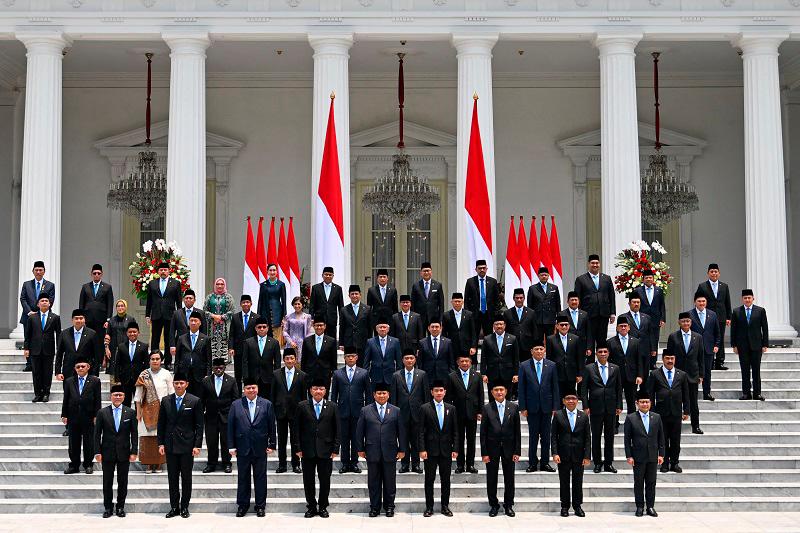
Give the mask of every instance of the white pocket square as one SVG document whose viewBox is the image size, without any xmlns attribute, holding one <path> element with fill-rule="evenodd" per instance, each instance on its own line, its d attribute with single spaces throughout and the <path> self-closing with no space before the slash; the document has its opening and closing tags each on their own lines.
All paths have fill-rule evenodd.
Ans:
<svg viewBox="0 0 800 533">
<path fill-rule="evenodd" d="M 194 408 L 188 407 L 187 408 L 186 406 L 185 411 L 191 410 Z"/>
</svg>

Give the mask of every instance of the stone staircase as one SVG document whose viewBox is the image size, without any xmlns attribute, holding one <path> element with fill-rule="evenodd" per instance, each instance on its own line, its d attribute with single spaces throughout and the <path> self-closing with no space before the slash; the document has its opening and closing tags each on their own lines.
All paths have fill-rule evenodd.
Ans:
<svg viewBox="0 0 800 533">
<path fill-rule="evenodd" d="M 716 402 L 700 401 L 701 423 L 705 435 L 694 435 L 684 423 L 681 464 L 684 474 L 658 474 L 657 509 L 661 511 L 800 511 L 800 352 L 796 349 L 772 349 L 764 358 L 761 375 L 767 402 L 739 401 L 739 369 L 735 354 L 728 355 L 730 371 L 715 371 L 712 380 Z M 0 513 L 23 513 L 33 509 L 40 513 L 102 512 L 102 481 L 98 466 L 95 475 L 78 474 L 67 476 L 61 472 L 67 467 L 67 444 L 58 415 L 63 394 L 55 381 L 50 404 L 31 404 L 31 374 L 22 372 L 22 352 L 0 348 Z M 624 460 L 621 434 L 615 439 L 615 463 L 619 474 L 587 472 L 584 480 L 585 510 L 590 511 L 629 511 L 633 510 L 632 471 Z M 203 474 L 205 449 L 194 465 L 192 511 L 235 513 L 236 474 Z M 524 473 L 528 461 L 522 460 L 517 467 L 516 511 L 558 512 L 559 507 L 557 473 Z M 168 509 L 167 474 L 145 474 L 138 463 L 131 468 L 127 511 L 161 513 Z M 268 507 L 286 512 L 303 512 L 305 508 L 301 475 L 273 473 L 277 460 L 271 455 L 268 468 Z M 333 474 L 330 511 L 365 513 L 368 509 L 366 474 Z M 485 472 L 478 463 L 479 474 L 453 475 L 451 507 L 455 512 L 484 512 L 488 509 L 485 492 Z M 424 507 L 423 476 L 416 474 L 398 474 L 397 508 L 402 512 L 422 512 Z M 523 458 L 527 457 L 528 442 L 527 425 L 523 419 Z M 107 376 L 102 375 L 105 398 L 109 387 Z"/>
</svg>

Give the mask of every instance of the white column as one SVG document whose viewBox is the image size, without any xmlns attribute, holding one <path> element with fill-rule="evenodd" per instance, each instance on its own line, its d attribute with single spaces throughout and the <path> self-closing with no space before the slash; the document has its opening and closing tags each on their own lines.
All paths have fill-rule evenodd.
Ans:
<svg viewBox="0 0 800 533">
<path fill-rule="evenodd" d="M 166 241 L 174 240 L 182 249 L 183 254 L 191 271 L 190 282 L 197 295 L 198 302 L 202 302 L 205 295 L 206 233 L 206 150 L 205 53 L 210 41 L 206 32 L 187 33 L 173 32 L 162 36 L 171 49 L 170 94 L 167 173 Z"/>
<path fill-rule="evenodd" d="M 457 154 L 456 201 L 457 225 L 456 246 L 456 287 L 451 287 L 452 291 L 460 291 L 467 279 L 474 274 L 475 265 L 469 261 L 466 227 L 466 212 L 464 208 L 467 166 L 473 107 L 473 95 L 478 94 L 478 116 L 489 199 L 492 224 L 492 250 L 494 257 L 489 267 L 493 276 L 497 275 L 496 265 L 497 257 L 495 168 L 494 162 L 493 107 L 492 74 L 492 49 L 498 38 L 498 34 L 487 34 L 465 35 L 454 34 L 451 40 L 457 52 L 458 75 L 457 102 Z"/>
<path fill-rule="evenodd" d="M 313 118 L 311 198 L 316 198 L 319 181 L 322 158 L 332 92 L 335 93 L 334 114 L 335 122 L 342 196 L 345 255 L 344 260 L 345 272 L 335 272 L 335 281 L 343 287 L 347 287 L 352 277 L 352 256 L 354 249 L 352 245 L 350 193 L 351 187 L 350 179 L 349 72 L 349 51 L 353 43 L 353 34 L 309 34 L 309 42 L 314 51 Z M 316 215 L 312 202 L 311 213 L 311 236 L 310 247 L 311 257 L 310 280 L 312 284 L 320 281 L 323 265 L 317 261 L 314 230 L 316 226 Z"/>
<path fill-rule="evenodd" d="M 23 151 L 20 206 L 18 291 L 24 281 L 32 278 L 31 270 L 35 260 L 44 260 L 46 268 L 46 278 L 56 285 L 56 311 L 60 302 L 61 203 L 62 175 L 62 51 L 69 43 L 60 31 L 46 32 L 20 32 L 16 36 L 27 48 L 27 65 Z M 11 333 L 11 338 L 22 338 L 22 329 L 20 325 Z"/>
<path fill-rule="evenodd" d="M 602 269 L 612 277 L 618 273 L 614 265 L 614 256 L 632 241 L 642 239 L 641 223 L 638 124 L 636 97 L 635 48 L 642 34 L 597 34 L 594 45 L 599 49 L 601 97 L 601 196 L 602 230 Z M 618 315 L 626 309 L 625 295 L 617 295 L 616 303 Z M 587 255 L 596 252 L 590 250 Z"/>
<path fill-rule="evenodd" d="M 778 56 L 778 46 L 789 34 L 756 33 L 741 35 L 734 44 L 742 49 L 744 80 L 745 212 L 746 236 L 747 285 L 754 290 L 757 303 L 767 309 L 770 325 L 770 339 L 783 339 L 796 337 L 797 333 L 790 323 L 787 248 L 787 223 L 785 203 L 784 172 Z"/>
</svg>

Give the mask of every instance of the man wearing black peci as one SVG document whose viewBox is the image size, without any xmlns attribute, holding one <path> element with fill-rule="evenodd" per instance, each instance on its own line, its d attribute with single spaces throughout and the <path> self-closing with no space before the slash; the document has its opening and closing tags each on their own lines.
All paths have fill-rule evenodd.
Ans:
<svg viewBox="0 0 800 533">
<path fill-rule="evenodd" d="M 643 384 L 647 366 L 646 359 L 650 355 L 641 351 L 638 339 L 629 335 L 629 327 L 627 317 L 619 316 L 616 326 L 617 335 L 608 339 L 607 344 L 609 352 L 609 361 L 619 367 L 621 371 L 621 377 L 628 413 L 632 413 L 636 408 L 635 393 L 639 386 Z"/>
<path fill-rule="evenodd" d="M 704 294 L 707 300 L 707 304 L 708 308 L 716 313 L 720 331 L 720 338 L 724 340 L 726 328 L 731 325 L 732 311 L 729 287 L 726 283 L 719 280 L 720 276 L 720 272 L 719 265 L 715 263 L 710 263 L 707 270 L 708 279 L 698 285 L 696 292 Z M 723 341 L 715 357 L 714 369 L 719 370 L 728 370 L 728 367 L 724 366 L 725 360 L 725 348 Z"/>
<path fill-rule="evenodd" d="M 557 465 L 560 485 L 561 517 L 568 517 L 571 502 L 575 516 L 584 517 L 586 513 L 582 510 L 583 496 L 583 480 L 584 468 L 590 464 L 591 442 L 589 416 L 577 408 L 578 398 L 574 391 L 568 391 L 563 398 L 564 409 L 557 411 L 552 420 L 551 433 L 551 448 L 554 461 Z"/>
<path fill-rule="evenodd" d="M 622 409 L 622 401 L 623 393 L 620 367 L 608 361 L 608 347 L 601 341 L 597 344 L 596 353 L 597 360 L 584 368 L 582 384 L 584 385 L 583 390 L 582 404 L 585 412 L 590 418 L 592 441 L 592 454 L 595 474 L 603 471 L 617 473 L 617 469 L 613 465 L 613 455 L 615 428 L 615 424 Z"/>
<path fill-rule="evenodd" d="M 333 282 L 334 275 L 334 271 L 333 267 L 327 266 L 323 268 L 322 277 L 322 281 L 312 286 L 310 295 L 309 312 L 316 322 L 317 316 L 322 316 L 325 322 L 327 335 L 336 340 L 339 310 L 344 306 L 342 287 Z"/>
<path fill-rule="evenodd" d="M 441 514 L 452 518 L 452 512 L 449 508 L 450 490 L 450 478 L 453 460 L 457 457 L 455 443 L 457 436 L 457 414 L 454 406 L 444 402 L 447 384 L 442 380 L 436 380 L 432 382 L 430 392 L 433 400 L 425 403 L 421 408 L 420 420 L 418 430 L 418 441 L 419 457 L 424 461 L 425 473 L 425 499 L 426 503 L 424 517 L 432 517 L 434 500 L 433 491 L 436 472 L 438 468 L 441 485 Z"/>
<path fill-rule="evenodd" d="M 233 377 L 225 373 L 227 359 L 220 357 L 212 360 L 212 374 L 203 379 L 200 389 L 200 395 L 205 410 L 204 417 L 205 430 L 208 453 L 208 462 L 202 473 L 210 473 L 216 471 L 219 461 L 227 474 L 232 472 L 232 466 L 227 439 L 227 424 L 230 408 L 233 402 L 241 398 L 241 393 Z"/>
<path fill-rule="evenodd" d="M 356 348 L 347 345 L 344 349 L 344 357 L 345 365 L 334 372 L 332 379 L 330 398 L 333 403 L 337 404 L 337 413 L 340 418 L 341 465 L 339 473 L 343 474 L 349 472 L 360 473 L 361 469 L 358 465 L 357 447 L 355 440 L 356 427 L 361 408 L 369 402 L 371 387 L 367 370 L 357 366 L 358 352 Z"/>
<path fill-rule="evenodd" d="M 396 313 L 392 316 L 389 335 L 398 339 L 402 350 L 410 349 L 416 353 L 418 349 L 419 342 L 425 335 L 425 328 L 422 317 L 417 313 L 410 310 L 411 306 L 411 297 L 407 295 L 400 295 L 400 311 Z M 375 317 L 385 315 L 386 311 L 379 311 Z"/>
<path fill-rule="evenodd" d="M 588 340 L 587 349 L 594 353 L 596 343 L 601 342 L 606 338 L 608 325 L 614 323 L 616 312 L 616 303 L 613 282 L 610 276 L 600 272 L 600 257 L 596 254 L 591 254 L 588 258 L 588 271 L 576 278 L 574 291 L 580 299 L 580 308 L 587 312 L 588 326 Z"/>
<path fill-rule="evenodd" d="M 297 449 L 293 433 L 289 442 L 289 433 L 294 428 L 293 421 L 297 414 L 298 404 L 307 397 L 308 389 L 308 378 L 306 373 L 296 367 L 296 353 L 294 348 L 286 347 L 283 355 L 284 367 L 274 371 L 270 399 L 273 405 L 277 424 L 279 465 L 275 473 L 283 473 L 287 471 L 286 445 L 288 440 L 290 447 L 290 460 L 293 473 L 301 473 L 300 458 L 296 455 Z M 317 381 L 324 380 L 318 377 Z"/>
<path fill-rule="evenodd" d="M 528 290 L 527 299 L 527 305 L 533 312 L 535 327 L 535 339 L 540 342 L 544 342 L 544 338 L 553 334 L 556 322 L 556 316 L 560 309 L 561 303 L 561 297 L 558 287 L 554 284 L 548 282 L 550 275 L 547 267 L 542 266 L 538 270 L 538 283 L 532 284 Z"/>
<path fill-rule="evenodd" d="M 81 309 L 75 309 L 72 313 L 72 326 L 61 331 L 57 343 L 55 365 L 56 378 L 61 382 L 67 377 L 75 375 L 74 369 L 75 361 L 79 358 L 83 358 L 93 367 L 91 371 L 92 375 L 99 375 L 95 368 L 102 360 L 102 352 L 99 347 L 94 341 L 95 332 L 89 328 L 85 326 L 85 312 Z"/>
<path fill-rule="evenodd" d="M 147 369 L 149 365 L 149 349 L 147 344 L 138 340 L 139 334 L 139 324 L 133 321 L 128 324 L 126 332 L 127 340 L 114 348 L 114 361 L 111 363 L 114 371 L 116 381 L 122 385 L 125 396 L 123 402 L 127 407 L 131 407 L 136 388 L 136 383 L 141 372 Z"/>
<path fill-rule="evenodd" d="M 646 370 L 648 371 L 654 368 L 656 361 L 660 331 L 666 322 L 665 294 L 662 288 L 655 286 L 655 273 L 651 270 L 644 270 L 642 274 L 644 283 L 635 289 L 635 293 L 640 296 L 641 312 L 650 318 L 649 330 L 647 333 L 650 338 L 649 345 L 650 349 Z"/>
<path fill-rule="evenodd" d="M 33 279 L 23 282 L 20 293 L 20 302 L 22 309 L 22 313 L 20 317 L 19 323 L 23 325 L 24 334 L 27 335 L 27 329 L 30 317 L 36 314 L 39 300 L 41 295 L 48 295 L 51 309 L 55 302 L 55 284 L 49 281 L 44 279 L 45 269 L 44 261 L 38 260 L 34 262 L 32 270 L 33 275 Z M 31 360 L 27 359 L 24 371 L 32 371 Z"/>
<path fill-rule="evenodd" d="M 418 428 L 420 421 L 420 409 L 430 398 L 429 380 L 425 371 L 415 367 L 416 358 L 411 350 L 406 350 L 402 359 L 404 367 L 394 372 L 390 386 L 390 396 L 394 404 L 399 408 L 401 420 L 405 428 L 406 441 L 403 443 L 408 452 L 401 461 L 400 473 L 407 473 L 411 470 L 419 474 L 423 473 L 420 463 L 418 451 Z"/>
<path fill-rule="evenodd" d="M 517 338 L 519 349 L 521 354 L 528 354 L 537 336 L 538 329 L 536 324 L 533 310 L 525 305 L 525 291 L 521 288 L 515 288 L 513 295 L 514 305 L 508 309 L 503 313 L 505 320 L 507 332 Z"/>
<path fill-rule="evenodd" d="M 117 517 L 125 517 L 126 513 L 124 509 L 127 495 L 128 475 L 131 462 L 135 461 L 138 453 L 138 430 L 135 410 L 123 404 L 125 393 L 122 385 L 112 385 L 110 393 L 111 405 L 97 411 L 94 435 L 95 460 L 102 465 L 104 506 L 103 518 L 109 518 L 114 514 L 113 495 L 113 483 L 115 470 L 117 475 L 118 485 L 116 512 Z"/>
<path fill-rule="evenodd" d="M 243 352 L 242 369 L 243 381 L 250 377 L 258 386 L 258 394 L 263 398 L 269 398 L 274 371 L 280 367 L 281 354 L 278 341 L 268 334 L 269 328 L 267 318 L 258 316 L 255 320 L 256 335 L 245 340 L 243 346 Z M 312 366 L 310 361 L 308 367 Z"/>
<path fill-rule="evenodd" d="M 421 263 L 420 270 L 421 279 L 412 285 L 410 297 L 411 297 L 411 309 L 421 316 L 423 330 L 427 327 L 429 319 L 441 316 L 444 311 L 444 294 L 442 285 L 439 281 L 432 279 L 432 267 L 431 263 L 426 261 Z"/>
<path fill-rule="evenodd" d="M 189 392 L 196 396 L 201 394 L 200 387 L 204 378 L 211 374 L 212 359 L 211 354 L 211 339 L 200 331 L 204 316 L 202 312 L 194 309 L 189 318 L 189 328 L 188 332 L 179 336 L 176 342 L 175 364 L 177 369 L 189 376 Z"/>
<path fill-rule="evenodd" d="M 115 313 L 114 307 L 115 303 L 112 286 L 102 280 L 104 270 L 100 264 L 93 264 L 91 271 L 91 281 L 84 284 L 80 290 L 78 307 L 86 311 L 86 325 L 96 333 L 94 341 L 98 344 L 96 350 L 103 352 L 103 343 L 108 325 L 108 321 Z M 103 359 L 97 361 L 98 369 Z"/>
<path fill-rule="evenodd" d="M 56 352 L 57 340 L 61 332 L 61 326 L 60 317 L 50 310 L 50 297 L 45 293 L 40 293 L 38 300 L 38 313 L 27 316 L 28 324 L 24 329 L 25 336 L 24 345 L 24 354 L 27 360 L 32 366 L 32 372 L 34 396 L 31 402 L 49 402 L 50 390 L 52 385 L 54 360 Z"/>
<path fill-rule="evenodd" d="M 588 333 L 588 317 L 587 312 L 579 308 L 580 300 L 578 294 L 574 291 L 570 291 L 567 296 L 567 307 L 561 312 L 567 315 L 570 323 L 569 333 L 577 335 L 581 342 L 579 351 L 585 358 L 585 363 L 588 364 L 591 360 L 592 351 L 587 349 L 589 344 Z"/>
<path fill-rule="evenodd" d="M 769 343 L 769 332 L 766 311 L 763 307 L 754 305 L 754 295 L 752 289 L 742 289 L 742 301 L 743 305 L 737 308 L 732 315 L 731 326 L 731 347 L 739 357 L 742 380 L 742 396 L 738 399 L 743 400 L 753 399 L 763 401 L 766 400 L 761 393 L 761 382 L 760 371 L 762 355 L 767 351 Z M 751 382 L 752 384 L 752 397 L 751 394 Z"/>
<path fill-rule="evenodd" d="M 703 340 L 699 334 L 691 330 L 692 319 L 690 312 L 680 312 L 679 318 L 680 329 L 669 335 L 667 345 L 667 353 L 677 356 L 675 366 L 686 373 L 689 381 L 690 418 L 693 434 L 704 434 L 699 424 L 698 387 L 702 384 L 704 371 Z"/>
<path fill-rule="evenodd" d="M 175 311 L 172 315 L 169 327 L 169 342 L 170 346 L 169 351 L 168 361 L 174 361 L 177 365 L 178 361 L 176 353 L 178 349 L 178 342 L 180 337 L 190 331 L 190 321 L 192 314 L 196 312 L 200 320 L 199 331 L 205 335 L 208 335 L 207 322 L 205 313 L 202 309 L 195 307 L 196 299 L 195 291 L 191 289 L 187 289 L 184 293 L 183 298 L 183 306 Z"/>
<path fill-rule="evenodd" d="M 477 334 L 485 336 L 492 333 L 493 318 L 498 311 L 500 301 L 498 284 L 496 279 L 487 275 L 488 269 L 487 262 L 483 259 L 478 259 L 475 264 L 476 275 L 466 280 L 464 292 L 464 306 L 472 313 Z"/>
<path fill-rule="evenodd" d="M 650 412 L 650 399 L 646 391 L 640 390 L 637 394 L 637 411 L 628 415 L 624 425 L 624 446 L 628 464 L 633 467 L 634 475 L 634 489 L 636 508 L 635 516 L 642 517 L 645 505 L 647 516 L 657 517 L 658 515 L 654 508 L 658 465 L 663 463 L 665 451 L 664 433 L 660 417 L 657 413 Z"/>
<path fill-rule="evenodd" d="M 546 342 L 547 357 L 557 364 L 559 384 L 559 390 L 562 396 L 570 391 L 575 392 L 577 386 L 582 380 L 582 373 L 585 357 L 581 351 L 582 345 L 580 338 L 576 335 L 569 332 L 570 326 L 568 315 L 561 313 L 557 316 L 556 333 L 547 337 Z"/>
<path fill-rule="evenodd" d="M 662 355 L 663 366 L 652 371 L 647 384 L 652 410 L 661 416 L 664 431 L 666 452 L 660 472 L 665 473 L 671 470 L 676 473 L 681 473 L 682 469 L 679 464 L 681 431 L 682 421 L 689 418 L 690 403 L 689 398 L 689 382 L 686 373 L 679 369 L 675 368 L 675 356 L 665 349 Z"/>
<path fill-rule="evenodd" d="M 458 452 L 455 473 L 460 474 L 466 471 L 473 474 L 478 472 L 474 466 L 476 431 L 477 433 L 477 423 L 481 418 L 482 409 L 484 404 L 484 392 L 482 376 L 473 368 L 471 358 L 467 353 L 463 353 L 457 357 L 458 368 L 450 374 L 450 380 L 446 400 L 456 408 L 458 432 L 456 452 Z"/>
<path fill-rule="evenodd" d="M 241 311 L 234 314 L 231 320 L 228 357 L 233 360 L 234 366 L 234 376 L 240 391 L 242 387 L 242 380 L 243 372 L 242 363 L 244 356 L 244 342 L 248 339 L 256 335 L 255 325 L 259 316 L 251 310 L 252 304 L 251 295 L 243 294 L 240 299 Z"/>
<path fill-rule="evenodd" d="M 714 401 L 715 399 L 711 394 L 711 379 L 714 362 L 715 357 L 724 341 L 720 335 L 719 322 L 714 311 L 707 309 L 707 300 L 704 294 L 700 293 L 696 293 L 694 298 L 695 306 L 689 311 L 692 319 L 691 329 L 701 336 L 704 360 L 703 369 L 704 368 L 702 385 L 703 393 L 703 399 L 707 401 Z"/>
<path fill-rule="evenodd" d="M 145 314 L 147 323 L 151 328 L 151 339 L 150 346 L 154 349 L 159 349 L 163 332 L 165 350 L 167 357 L 166 362 L 168 368 L 172 360 L 168 349 L 171 345 L 169 332 L 170 322 L 175 311 L 180 307 L 181 293 L 181 285 L 178 280 L 170 277 L 170 267 L 167 262 L 163 262 L 158 265 L 158 278 L 150 281 L 147 285 L 147 294 Z"/>
<path fill-rule="evenodd" d="M 337 342 L 335 338 L 329 335 L 324 314 L 318 314 L 313 316 L 313 325 L 314 333 L 303 340 L 301 351 L 301 360 L 304 371 L 310 379 L 322 379 L 330 382 L 333 373 L 336 369 L 338 363 Z"/>
<path fill-rule="evenodd" d="M 92 463 L 94 455 L 94 426 L 97 413 L 101 407 L 101 381 L 97 376 L 89 375 L 90 369 L 90 361 L 82 357 L 78 357 L 74 363 L 75 375 L 65 379 L 61 416 L 62 423 L 66 426 L 69 435 L 68 450 L 70 462 L 64 474 L 73 474 L 78 472 L 82 456 L 84 469 L 86 474 L 93 474 L 93 468 Z M 83 446 L 83 454 L 80 453 Z"/>
<path fill-rule="evenodd" d="M 375 312 L 384 307 L 392 314 L 397 313 L 398 309 L 398 295 L 397 290 L 393 287 L 389 286 L 389 275 L 388 270 L 384 268 L 379 268 L 376 275 L 377 280 L 377 284 L 369 288 L 367 294 L 367 303 Z"/>
<path fill-rule="evenodd" d="M 463 308 L 464 301 L 462 293 L 454 292 L 451 297 L 451 302 L 452 308 L 444 314 L 442 324 L 443 330 L 442 335 L 450 339 L 453 344 L 453 350 L 457 357 L 461 354 L 468 354 L 471 358 L 473 366 L 478 366 L 478 361 L 477 354 L 478 338 L 475 328 L 474 320 L 471 312 Z"/>
<path fill-rule="evenodd" d="M 361 301 L 361 291 L 359 285 L 350 285 L 348 293 L 351 302 L 339 310 L 339 329 L 338 344 L 341 350 L 346 346 L 354 346 L 362 352 L 368 339 L 373 336 L 374 330 L 372 308 Z"/>
<path fill-rule="evenodd" d="M 496 517 L 501 506 L 497 497 L 497 485 L 499 469 L 502 463 L 504 486 L 503 508 L 506 516 L 514 517 L 516 513 L 513 509 L 515 490 L 514 478 L 515 474 L 515 467 L 521 456 L 521 430 L 519 409 L 517 405 L 507 400 L 508 383 L 502 380 L 497 380 L 490 384 L 492 399 L 483 407 L 480 431 L 482 462 L 486 464 L 487 486 L 487 494 L 490 506 L 489 517 Z"/>
</svg>

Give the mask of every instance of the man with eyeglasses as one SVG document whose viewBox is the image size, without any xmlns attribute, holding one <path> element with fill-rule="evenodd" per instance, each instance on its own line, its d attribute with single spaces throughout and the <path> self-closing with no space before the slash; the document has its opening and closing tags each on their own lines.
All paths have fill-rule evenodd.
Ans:
<svg viewBox="0 0 800 533">
<path fill-rule="evenodd" d="M 94 444 L 94 426 L 96 415 L 101 407 L 101 381 L 97 376 L 89 375 L 90 369 L 90 362 L 82 356 L 75 360 L 74 367 L 75 375 L 67 378 L 64 384 L 64 394 L 61 413 L 61 420 L 69 432 L 68 449 L 70 463 L 64 474 L 73 474 L 79 472 L 79 467 L 82 463 L 86 474 L 93 474 Z M 83 449 L 83 460 L 81 463 L 81 449 Z"/>
</svg>

